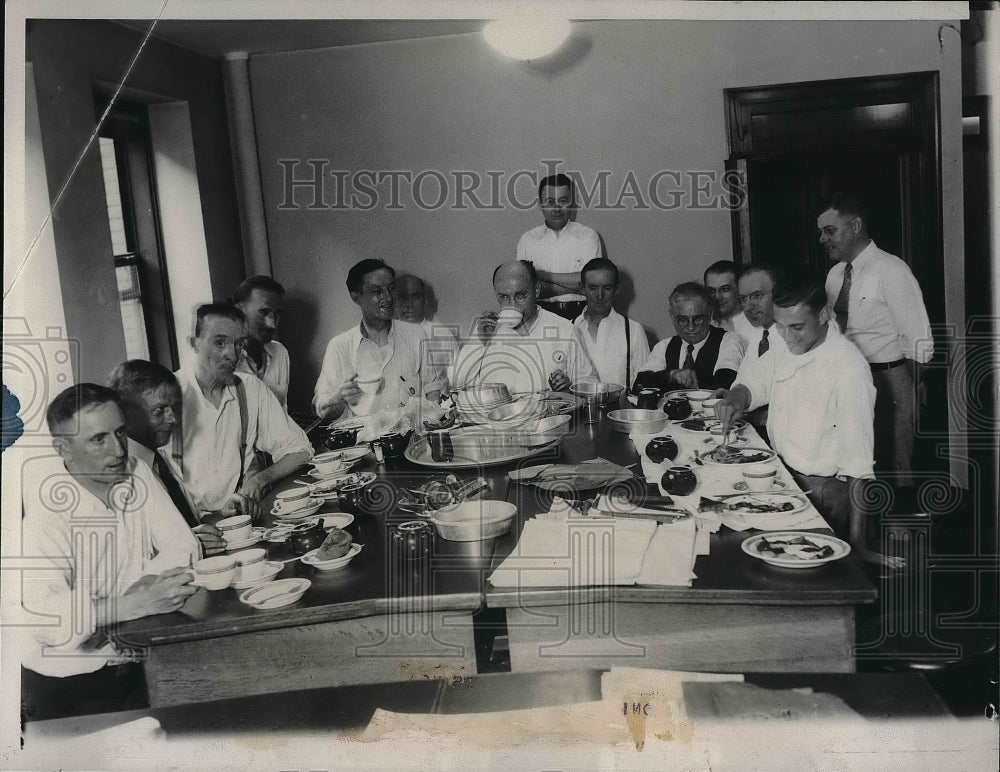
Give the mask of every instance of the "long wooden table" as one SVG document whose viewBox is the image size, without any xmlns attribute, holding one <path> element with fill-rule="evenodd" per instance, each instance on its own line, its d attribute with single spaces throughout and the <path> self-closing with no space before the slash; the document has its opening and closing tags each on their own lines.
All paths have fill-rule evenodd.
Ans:
<svg viewBox="0 0 1000 772">
<path fill-rule="evenodd" d="M 293 561 L 278 577 L 306 576 L 313 584 L 300 601 L 283 609 L 262 612 L 241 604 L 236 590 L 196 593 L 179 612 L 141 619 L 119 626 L 112 634 L 120 643 L 145 650 L 151 706 L 156 707 L 302 689 L 434 678 L 462 678 L 476 674 L 473 615 L 485 607 L 505 609 L 513 672 L 529 672 L 608 667 L 616 664 L 696 670 L 755 672 L 854 672 L 854 607 L 875 601 L 876 591 L 852 556 L 808 572 L 774 569 L 742 554 L 739 543 L 749 534 L 723 530 L 712 536 L 711 554 L 698 559 L 693 587 L 538 588 L 514 590 L 489 587 L 487 576 L 513 548 L 525 520 L 548 507 L 552 495 L 526 485 L 510 485 L 505 474 L 512 468 L 547 461 L 574 462 L 598 456 L 626 465 L 638 461 L 632 442 L 603 416 L 596 425 L 574 420 L 574 430 L 551 455 L 496 467 L 456 472 L 463 479 L 482 473 L 494 487 L 489 497 L 506 498 L 520 511 L 508 536 L 483 542 L 455 543 L 436 538 L 432 558 L 390 571 L 388 540 L 391 525 L 413 517 L 389 509 L 387 516 L 358 515 L 349 530 L 364 550 L 345 570 L 323 573 Z M 370 459 L 364 467 L 377 472 L 385 490 L 408 487 L 448 470 L 422 468 L 401 458 L 377 466 Z M 268 545 L 271 560 L 293 557 L 282 545 Z M 336 505 L 326 505 L 320 512 L 336 511 Z"/>
</svg>

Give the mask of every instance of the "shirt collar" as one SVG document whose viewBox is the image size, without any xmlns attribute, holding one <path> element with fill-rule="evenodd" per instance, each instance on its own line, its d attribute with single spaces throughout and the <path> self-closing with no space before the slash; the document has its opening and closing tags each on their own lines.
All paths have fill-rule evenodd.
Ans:
<svg viewBox="0 0 1000 772">
<path fill-rule="evenodd" d="M 128 448 L 130 457 L 144 461 L 148 465 L 152 467 L 156 451 L 148 448 L 139 442 L 130 437 L 128 439 Z"/>
<path fill-rule="evenodd" d="M 352 337 L 353 341 L 353 348 L 357 349 L 361 344 L 363 340 L 371 341 L 371 338 L 364 334 L 366 331 L 363 320 L 360 320 L 358 325 L 354 328 Z M 388 340 L 393 341 L 395 336 L 396 325 L 394 320 L 390 320 L 390 326 L 388 332 Z"/>
<path fill-rule="evenodd" d="M 867 246 L 857 255 L 851 263 L 852 267 L 852 273 L 862 269 L 873 261 L 877 252 L 877 247 L 872 239 Z"/>
<path fill-rule="evenodd" d="M 834 341 L 842 336 L 836 324 L 831 321 L 827 325 L 827 332 L 826 337 L 820 345 L 803 354 L 797 355 L 786 350 L 780 367 L 776 369 L 775 376 L 776 380 L 786 380 L 792 377 L 798 370 L 811 364 L 819 357 L 829 350 L 831 345 L 837 345 Z"/>
<path fill-rule="evenodd" d="M 613 324 L 619 319 L 624 318 L 612 307 L 607 317 L 601 319 L 598 325 L 599 328 L 606 322 Z M 589 319 L 586 308 L 573 323 L 579 326 L 584 327 L 589 324 Z"/>
</svg>

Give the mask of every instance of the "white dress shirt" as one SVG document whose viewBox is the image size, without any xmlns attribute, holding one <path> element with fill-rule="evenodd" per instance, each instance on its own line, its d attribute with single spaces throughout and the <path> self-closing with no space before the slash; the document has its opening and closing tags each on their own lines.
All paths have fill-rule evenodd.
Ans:
<svg viewBox="0 0 1000 772">
<path fill-rule="evenodd" d="M 290 373 L 290 360 L 288 351 L 279 341 L 273 340 L 263 345 L 263 362 L 260 368 L 256 367 L 252 359 L 244 352 L 237 367 L 237 371 L 253 374 L 263 381 L 275 395 L 282 407 L 286 407 Z"/>
<path fill-rule="evenodd" d="M 430 353 L 432 363 L 446 381 L 450 381 L 452 376 L 454 363 L 460 348 L 457 326 L 445 324 L 434 320 L 425 319 L 420 325 L 427 339 L 425 347 Z M 448 387 L 448 382 L 442 384 L 441 391 L 446 391 Z"/>
<path fill-rule="evenodd" d="M 255 377 L 242 377 L 247 400 L 248 423 L 245 456 L 240 460 L 241 416 L 234 386 L 226 386 L 218 408 L 206 398 L 197 382 L 193 369 L 180 369 L 176 374 L 182 393 L 183 481 L 196 506 L 196 511 L 222 509 L 235 490 L 240 475 L 241 461 L 245 476 L 251 472 L 256 449 L 269 454 L 275 462 L 293 453 L 304 452 L 312 453 L 312 446 L 302 429 L 290 418 L 264 383 Z"/>
<path fill-rule="evenodd" d="M 589 260 L 601 256 L 600 239 L 597 232 L 587 226 L 571 221 L 558 231 L 552 230 L 543 224 L 524 233 L 518 241 L 516 252 L 517 259 L 531 261 L 537 269 L 555 273 L 578 273 Z"/>
<path fill-rule="evenodd" d="M 142 461 L 152 470 L 155 479 L 160 479 L 154 467 L 154 456 L 158 456 L 170 468 L 192 511 L 199 517 L 201 513 L 184 483 L 182 472 L 168 452 L 164 452 L 160 449 L 152 450 L 130 437 L 128 437 L 128 449 L 129 455 Z"/>
<path fill-rule="evenodd" d="M 465 388 L 482 383 L 504 382 L 513 394 L 549 390 L 548 376 L 555 370 L 562 370 L 571 382 L 596 377 L 596 371 L 573 323 L 542 308 L 537 308 L 537 314 L 530 324 L 524 324 L 516 330 L 500 326 L 485 347 L 478 338 L 470 339 L 461 349 L 455 368 L 455 383 L 458 388 Z"/>
<path fill-rule="evenodd" d="M 744 352 L 740 368 L 745 367 L 749 362 L 756 361 L 759 357 L 758 353 L 763 334 L 764 328 L 754 326 L 746 322 L 745 326 L 740 326 L 741 332 L 737 333 L 744 343 Z M 768 328 L 768 351 L 788 351 L 786 343 L 774 323 Z"/>
<path fill-rule="evenodd" d="M 787 348 L 771 350 L 768 355 L 746 363 L 733 383 L 745 385 L 752 395 L 751 410 L 766 404 L 770 406 L 767 423 L 767 431 L 774 448 L 788 465 L 802 474 L 831 477 L 840 476 L 868 479 L 873 477 L 875 392 L 869 366 L 857 348 L 840 333 L 836 324 L 828 324 L 826 340 L 813 350 L 801 355 L 793 355 Z"/>
<path fill-rule="evenodd" d="M 738 370 L 744 357 L 744 345 L 742 339 L 733 333 L 727 331 L 721 340 L 719 352 L 713 372 L 717 372 L 722 369 Z M 675 335 L 656 343 L 649 356 L 640 369 L 643 371 L 660 372 L 666 369 L 666 350 Z M 697 360 L 698 355 L 708 340 L 708 335 L 693 346 L 692 357 Z M 682 367 L 686 357 L 688 344 L 682 340 L 678 366 Z"/>
<path fill-rule="evenodd" d="M 602 382 L 622 385 L 628 390 L 631 386 L 626 371 L 625 317 L 612 308 L 609 315 L 599 321 L 596 339 L 591 338 L 586 310 L 573 322 L 593 363 Z M 631 354 L 628 370 L 633 381 L 648 357 L 650 350 L 645 330 L 636 320 L 628 318 L 630 336 Z"/>
<path fill-rule="evenodd" d="M 429 340 L 423 326 L 393 319 L 385 346 L 379 346 L 363 333 L 361 322 L 330 340 L 325 353 L 320 374 L 315 389 L 313 405 L 316 412 L 336 394 L 343 382 L 356 373 L 361 377 L 377 374 L 381 374 L 382 382 L 377 393 L 363 396 L 358 405 L 346 407 L 342 416 L 367 415 L 388 409 L 396 409 L 406 404 L 411 396 L 423 397 L 430 392 L 443 390 L 447 387 L 445 371 L 440 368 L 437 357 L 439 343 Z"/>
<path fill-rule="evenodd" d="M 929 321 L 920 287 L 907 264 L 899 258 L 880 249 L 872 241 L 852 262 L 852 280 L 849 298 L 846 336 L 860 349 L 869 363 L 886 363 L 908 358 L 920 363 L 928 363 L 933 356 L 933 341 Z M 839 262 L 829 270 L 826 281 L 828 304 L 832 317 L 836 319 L 833 309 L 843 284 L 845 263 Z"/>
<path fill-rule="evenodd" d="M 23 468 L 23 554 L 37 561 L 39 568 L 22 572 L 22 603 L 27 612 L 48 618 L 23 628 L 19 636 L 23 641 L 22 660 L 24 666 L 43 675 L 61 677 L 93 672 L 116 659 L 115 649 L 104 640 L 92 645 L 88 641 L 96 630 L 95 600 L 121 596 L 144 575 L 155 575 L 172 568 L 186 566 L 200 557 L 200 544 L 147 464 L 137 459 L 129 459 L 129 478 L 112 490 L 110 507 L 81 485 L 66 469 L 59 455 L 30 460 Z"/>
</svg>

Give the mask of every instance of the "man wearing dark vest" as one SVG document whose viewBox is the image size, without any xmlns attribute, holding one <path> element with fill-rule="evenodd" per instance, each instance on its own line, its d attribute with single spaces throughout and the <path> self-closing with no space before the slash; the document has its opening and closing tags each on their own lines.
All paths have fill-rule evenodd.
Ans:
<svg viewBox="0 0 1000 772">
<path fill-rule="evenodd" d="M 678 284 L 669 297 L 670 313 L 677 334 L 660 342 L 655 346 L 636 379 L 634 389 L 649 386 L 661 389 L 698 388 L 713 389 L 729 387 L 733 381 L 743 356 L 742 343 L 738 336 L 711 325 L 712 313 L 711 297 L 703 285 L 693 282 Z"/>
</svg>

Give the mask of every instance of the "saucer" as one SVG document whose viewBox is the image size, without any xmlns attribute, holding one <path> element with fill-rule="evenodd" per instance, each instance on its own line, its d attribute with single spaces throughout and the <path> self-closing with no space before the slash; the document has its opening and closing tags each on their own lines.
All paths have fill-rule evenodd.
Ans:
<svg viewBox="0 0 1000 772">
<path fill-rule="evenodd" d="M 347 513 L 334 513 L 336 514 L 323 515 L 316 518 L 322 521 L 325 530 L 330 530 L 334 528 L 346 529 L 354 520 L 354 515 Z"/>
<path fill-rule="evenodd" d="M 733 484 L 733 489 L 740 492 L 745 492 L 749 490 L 747 483 L 741 480 Z M 773 487 L 777 489 L 785 489 L 789 486 L 782 479 L 776 479 L 773 484 Z"/>
<path fill-rule="evenodd" d="M 263 538 L 265 531 L 263 528 L 256 527 L 253 528 L 249 537 L 243 540 L 227 542 L 226 545 L 226 551 L 238 550 L 253 545 Z"/>
<path fill-rule="evenodd" d="M 316 550 L 311 551 L 302 556 L 301 561 L 303 564 L 311 566 L 320 571 L 327 571 L 336 570 L 347 566 L 356 555 L 360 553 L 362 546 L 353 542 L 349 551 L 344 555 L 338 558 L 322 561 L 316 559 Z"/>
<path fill-rule="evenodd" d="M 311 585 L 311 581 L 303 578 L 290 578 L 275 581 L 256 586 L 243 592 L 239 597 L 242 602 L 257 609 L 264 610 L 280 608 L 297 602 Z"/>
<path fill-rule="evenodd" d="M 324 500 L 320 498 L 312 497 L 310 504 L 300 509 L 289 512 L 279 512 L 272 507 L 270 514 L 276 518 L 279 522 L 288 522 L 300 520 L 313 514 L 324 504 Z"/>
<path fill-rule="evenodd" d="M 268 561 L 266 564 L 267 568 L 264 573 L 256 577 L 235 582 L 231 586 L 235 589 L 240 590 L 244 590 L 272 581 L 283 568 L 285 563 L 277 561 Z"/>
</svg>

